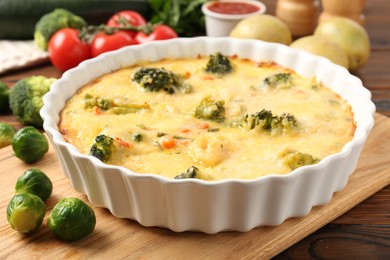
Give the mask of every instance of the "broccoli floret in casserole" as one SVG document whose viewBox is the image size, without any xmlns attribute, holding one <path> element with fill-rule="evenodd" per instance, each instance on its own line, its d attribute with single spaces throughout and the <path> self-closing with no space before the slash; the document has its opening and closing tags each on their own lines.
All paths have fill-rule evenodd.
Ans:
<svg viewBox="0 0 390 260">
<path fill-rule="evenodd" d="M 113 114 L 118 115 L 125 114 L 134 113 L 138 112 L 143 109 L 150 109 L 150 105 L 146 103 L 140 104 L 135 104 L 130 102 L 126 99 L 120 100 L 103 98 L 98 96 L 92 96 L 92 95 L 88 93 L 84 95 L 84 99 L 85 105 L 84 104 L 85 109 L 91 109 L 95 107 L 99 108 L 100 110 L 110 112 Z"/>
<path fill-rule="evenodd" d="M 13 115 L 17 116 L 25 125 L 32 125 L 38 127 L 42 127 L 43 121 L 39 113 L 39 112 L 43 105 L 42 97 L 49 91 L 51 85 L 55 80 L 55 78 L 49 78 L 42 76 L 31 76 L 15 83 L 14 87 L 10 90 L 9 97 L 9 102 Z"/>
<path fill-rule="evenodd" d="M 210 96 L 206 96 L 208 97 L 203 98 L 200 103 L 195 109 L 195 113 L 194 115 L 196 118 L 209 120 L 213 121 L 220 122 L 224 121 L 225 117 L 225 110 L 224 106 L 225 102 L 222 100 L 217 101 L 213 100 Z"/>
<path fill-rule="evenodd" d="M 142 133 L 138 132 L 134 133 L 132 136 L 132 140 L 139 143 L 140 142 L 144 139 L 144 137 Z"/>
<path fill-rule="evenodd" d="M 297 128 L 298 124 L 296 119 L 295 116 L 288 113 L 284 113 L 279 116 L 276 116 L 272 123 L 271 127 L 272 131 L 273 134 L 277 134 L 288 133 Z"/>
<path fill-rule="evenodd" d="M 247 130 L 251 130 L 257 128 L 258 128 L 266 130 L 270 130 L 271 128 L 271 124 L 273 119 L 273 115 L 271 111 L 263 109 L 259 112 L 257 112 L 253 114 L 247 114 L 243 119 L 241 124 L 243 128 Z"/>
<path fill-rule="evenodd" d="M 206 67 L 205 71 L 211 73 L 219 75 L 223 75 L 229 73 L 233 70 L 232 66 L 228 57 L 221 54 L 221 53 L 218 52 L 214 54 L 209 56 L 209 60 L 206 66 Z"/>
<path fill-rule="evenodd" d="M 91 155 L 97 158 L 103 162 L 108 162 L 111 157 L 115 147 L 113 138 L 103 134 L 100 134 L 102 135 L 98 135 L 95 139 L 95 142 L 92 146 L 90 150 L 90 155 Z"/>
<path fill-rule="evenodd" d="M 106 110 L 110 109 L 111 105 L 111 100 L 99 97 L 93 96 L 87 93 L 84 97 L 85 107 L 86 108 L 92 108 L 96 106 L 100 109 L 105 110 Z"/>
<path fill-rule="evenodd" d="M 147 91 L 153 92 L 157 92 L 162 90 L 170 94 L 179 93 L 188 93 L 192 91 L 192 85 L 185 83 L 182 77 L 164 68 L 146 67 L 142 67 L 136 71 L 133 75 L 132 80 L 137 83 Z"/>
<path fill-rule="evenodd" d="M 283 113 L 282 115 L 278 116 L 273 115 L 271 111 L 263 109 L 259 112 L 252 114 L 248 114 L 243 117 L 241 124 L 242 128 L 249 130 L 255 129 L 258 131 L 265 131 L 269 132 L 273 134 L 278 134 L 287 133 L 294 129 L 298 126 L 295 116 L 287 113 Z"/>
<path fill-rule="evenodd" d="M 194 166 L 189 167 L 185 172 L 184 172 L 176 176 L 175 179 L 184 179 L 193 178 L 197 178 L 196 176 L 198 172 L 198 168 Z"/>
<path fill-rule="evenodd" d="M 39 21 L 36 24 L 34 34 L 34 41 L 37 46 L 41 49 L 46 51 L 48 48 L 48 43 L 52 35 L 57 31 L 63 28 L 71 28 L 80 29 L 87 26 L 87 22 L 81 17 L 76 15 L 69 11 L 61 8 L 57 8 L 51 12 L 41 17 Z"/>
<path fill-rule="evenodd" d="M 260 87 L 279 88 L 277 89 L 290 88 L 293 84 L 292 79 L 292 75 L 289 73 L 277 73 L 267 77 L 261 82 Z"/>
<path fill-rule="evenodd" d="M 150 109 L 150 105 L 145 103 L 146 104 L 128 104 L 120 106 L 113 106 L 111 110 L 113 114 L 119 115 L 132 113 L 136 113 L 144 109 Z"/>
<path fill-rule="evenodd" d="M 307 153 L 305 153 L 293 151 L 293 152 L 287 154 L 284 158 L 284 164 L 288 166 L 291 170 L 294 170 L 300 167 L 307 165 L 317 164 L 320 160 L 317 158 Z"/>
</svg>

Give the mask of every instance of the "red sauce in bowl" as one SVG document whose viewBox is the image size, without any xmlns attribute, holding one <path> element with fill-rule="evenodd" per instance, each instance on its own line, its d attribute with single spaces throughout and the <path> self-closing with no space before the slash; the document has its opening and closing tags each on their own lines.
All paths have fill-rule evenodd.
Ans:
<svg viewBox="0 0 390 260">
<path fill-rule="evenodd" d="M 215 3 L 209 6 L 208 5 L 208 9 L 214 12 L 222 14 L 237 14 L 235 15 L 253 13 L 258 11 L 261 9 L 257 6 L 249 3 L 239 2 L 221 2 L 219 3 Z"/>
</svg>

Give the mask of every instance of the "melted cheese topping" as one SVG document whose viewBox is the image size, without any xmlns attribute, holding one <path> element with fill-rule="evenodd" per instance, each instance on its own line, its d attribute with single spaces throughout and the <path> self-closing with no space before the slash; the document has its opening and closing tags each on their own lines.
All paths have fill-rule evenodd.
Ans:
<svg viewBox="0 0 390 260">
<path fill-rule="evenodd" d="M 208 57 L 170 59 L 151 63 L 147 62 L 113 72 L 103 76 L 81 88 L 67 103 L 61 114 L 59 128 L 65 139 L 83 153 L 88 154 L 96 136 L 100 134 L 105 134 L 114 138 L 116 148 L 108 164 L 124 166 L 138 173 L 153 173 L 172 178 L 194 165 L 199 169 L 198 178 L 209 180 L 219 180 L 229 178 L 251 179 L 268 174 L 286 174 L 292 170 L 284 163 L 284 155 L 290 151 L 298 151 L 309 154 L 319 159 L 340 151 L 345 144 L 352 139 L 355 129 L 355 125 L 350 106 L 335 93 L 317 82 L 315 78 L 305 78 L 288 69 L 269 63 L 259 63 L 235 57 L 230 58 L 234 71 L 221 77 L 205 72 Z M 165 92 L 147 92 L 130 79 L 140 66 L 145 67 L 162 67 L 185 76 L 185 82 L 193 86 L 192 92 L 169 94 Z M 275 135 L 254 130 L 246 130 L 232 124 L 249 113 L 255 113 L 263 109 L 270 110 L 275 115 L 289 113 L 297 117 L 298 129 L 292 133 Z M 139 105 L 149 107 L 132 113 L 118 115 L 94 108 L 85 109 L 85 94 Z M 221 123 L 195 118 L 194 114 L 195 108 L 205 96 L 210 96 L 215 100 L 223 100 L 227 119 Z M 261 83 L 268 76 L 280 72 L 291 73 L 293 86 L 286 88 L 261 87 Z M 140 133 L 143 138 L 139 143 L 133 140 L 134 133 Z"/>
</svg>

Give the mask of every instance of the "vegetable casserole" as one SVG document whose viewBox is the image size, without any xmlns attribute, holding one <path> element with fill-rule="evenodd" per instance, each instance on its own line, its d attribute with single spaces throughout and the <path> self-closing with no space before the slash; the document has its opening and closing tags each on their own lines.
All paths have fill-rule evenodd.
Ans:
<svg viewBox="0 0 390 260">
<path fill-rule="evenodd" d="M 68 100 L 60 115 L 59 129 L 65 140 L 75 146 L 81 153 L 93 155 L 108 164 L 123 166 L 138 173 L 154 173 L 170 178 L 196 178 L 211 181 L 227 179 L 251 179 L 270 174 L 286 174 L 301 166 L 318 163 L 323 157 L 340 152 L 345 145 L 353 139 L 356 126 L 351 106 L 337 94 L 313 77 L 305 77 L 276 63 L 245 59 L 235 55 L 226 56 L 217 52 L 210 55 L 199 55 L 195 58 L 167 58 L 151 62 L 143 61 L 129 67 L 122 68 L 102 76 L 80 88 L 76 94 Z"/>
</svg>

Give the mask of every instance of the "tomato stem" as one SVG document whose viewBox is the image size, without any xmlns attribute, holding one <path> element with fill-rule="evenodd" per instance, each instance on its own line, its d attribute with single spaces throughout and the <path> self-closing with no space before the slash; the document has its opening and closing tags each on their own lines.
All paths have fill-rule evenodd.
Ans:
<svg viewBox="0 0 390 260">
<path fill-rule="evenodd" d="M 96 34 L 102 32 L 108 35 L 114 34 L 115 33 L 119 31 L 133 31 L 140 32 L 140 31 L 148 35 L 151 34 L 156 26 L 162 24 L 160 23 L 153 24 L 149 23 L 144 24 L 146 25 L 135 26 L 130 24 L 125 18 L 121 16 L 117 22 L 121 25 L 119 26 L 109 26 L 104 24 L 96 25 L 89 25 L 81 29 L 79 37 L 82 41 L 87 42 L 91 42 Z"/>
</svg>

